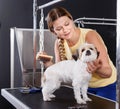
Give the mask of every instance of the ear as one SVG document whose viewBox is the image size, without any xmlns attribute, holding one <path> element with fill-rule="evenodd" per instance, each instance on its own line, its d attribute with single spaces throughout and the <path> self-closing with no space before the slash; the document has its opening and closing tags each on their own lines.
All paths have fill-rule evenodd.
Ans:
<svg viewBox="0 0 120 109">
<path fill-rule="evenodd" d="M 75 61 L 77 61 L 79 57 L 78 49 L 77 51 L 76 49 L 76 54 L 75 52 L 72 56 Z"/>
</svg>

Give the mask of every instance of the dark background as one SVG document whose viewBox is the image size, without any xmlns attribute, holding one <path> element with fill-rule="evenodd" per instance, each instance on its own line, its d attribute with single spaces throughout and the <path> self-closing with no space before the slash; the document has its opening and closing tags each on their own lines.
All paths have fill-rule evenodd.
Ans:
<svg viewBox="0 0 120 109">
<path fill-rule="evenodd" d="M 10 86 L 10 29 L 11 27 L 24 28 L 33 28 L 33 15 L 32 11 L 33 5 L 33 1 L 31 0 L 0 0 L 0 89 L 5 88 L 9 88 Z M 81 17 L 104 18 L 116 19 L 116 0 L 65 0 L 64 2 L 60 2 L 56 4 L 51 6 L 44 9 L 44 13 L 46 17 L 48 11 L 52 8 L 56 6 L 61 6 L 66 8 L 72 15 L 74 19 Z M 15 107 L 11 106 L 0 94 L 0 109 L 11 109 Z M 52 0 L 38 0 L 38 5 L 42 5 L 51 1 Z M 108 45 L 109 46 L 114 47 L 113 50 L 115 49 L 115 43 L 114 43 L 110 41 Z M 112 37 L 112 40 L 116 40 L 115 34 L 112 33 L 114 37 Z M 40 13 L 38 10 L 38 22 Z M 113 60 L 115 61 L 115 50 Z M 45 21 L 45 28 L 47 28 L 46 23 Z M 108 38 L 104 39 L 107 40 L 107 39 Z M 110 34 L 109 32 L 108 35 Z"/>
</svg>

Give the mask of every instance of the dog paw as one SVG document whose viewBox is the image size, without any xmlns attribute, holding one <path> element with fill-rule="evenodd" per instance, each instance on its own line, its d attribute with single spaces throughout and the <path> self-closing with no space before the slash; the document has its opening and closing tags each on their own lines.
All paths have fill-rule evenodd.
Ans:
<svg viewBox="0 0 120 109">
<path fill-rule="evenodd" d="M 81 104 L 87 104 L 85 103 L 87 102 L 82 99 L 76 101 L 78 102 L 76 103 Z"/>
<path fill-rule="evenodd" d="M 46 101 L 51 101 L 51 98 L 49 97 L 43 97 L 43 100 Z"/>
<path fill-rule="evenodd" d="M 84 101 L 92 101 L 92 99 L 88 98 L 84 98 Z"/>
<path fill-rule="evenodd" d="M 54 98 L 57 97 L 53 94 L 50 94 L 49 96 L 50 98 Z"/>
</svg>

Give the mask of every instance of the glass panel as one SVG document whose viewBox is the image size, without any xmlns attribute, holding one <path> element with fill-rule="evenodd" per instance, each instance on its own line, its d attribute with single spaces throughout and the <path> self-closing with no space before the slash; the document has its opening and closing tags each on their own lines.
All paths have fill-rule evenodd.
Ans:
<svg viewBox="0 0 120 109">
<path fill-rule="evenodd" d="M 34 76 L 33 73 L 34 61 L 33 38 L 33 29 L 29 29 L 11 28 L 11 87 L 31 86 L 33 86 L 33 84 L 37 87 L 41 86 L 40 85 L 40 73 L 41 69 L 39 61 L 36 61 L 36 70 Z M 44 48 L 47 53 L 48 54 L 53 56 L 54 58 L 54 42 L 56 37 L 54 36 L 53 38 L 53 34 L 46 29 L 44 32 L 44 40 L 45 38 L 44 44 Z M 39 30 L 37 30 L 36 43 L 36 54 L 39 50 Z"/>
</svg>

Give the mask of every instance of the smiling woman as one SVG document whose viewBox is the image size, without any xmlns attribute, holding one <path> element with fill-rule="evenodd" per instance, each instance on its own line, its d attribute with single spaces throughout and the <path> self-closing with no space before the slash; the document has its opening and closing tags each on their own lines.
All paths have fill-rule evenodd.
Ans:
<svg viewBox="0 0 120 109">
<path fill-rule="evenodd" d="M 0 0 L 0 20 L 1 24 L 0 33 L 0 82 L 0 87 L 2 88 L 6 87 L 10 87 L 10 73 L 13 73 L 9 70 L 11 69 L 10 67 L 11 65 L 10 61 L 11 59 L 13 63 L 14 59 L 16 59 L 17 64 L 13 65 L 16 70 L 15 71 L 15 81 L 13 81 L 15 85 L 15 87 L 17 87 L 21 85 L 21 80 L 23 80 L 19 77 L 22 76 L 21 71 L 16 68 L 19 68 L 20 67 L 18 63 L 19 63 L 18 57 L 18 50 L 16 50 L 17 52 L 13 57 L 14 57 L 13 60 L 10 57 L 11 54 L 9 53 L 11 52 L 10 47 L 10 38 L 13 38 L 11 37 L 10 36 L 10 27 L 14 27 L 15 26 L 18 28 L 24 28 L 24 26 L 26 31 L 26 28 L 32 28 L 33 26 L 33 21 L 32 23 L 33 18 L 32 16 L 33 0 L 23 0 L 18 0 L 20 1 L 14 0 Z M 64 2 L 61 2 L 56 5 L 48 7 L 44 10 L 46 17 L 46 13 L 52 8 L 56 6 L 63 6 L 70 11 L 73 17 L 76 18 L 85 16 L 94 17 L 111 18 L 115 18 L 116 16 L 116 1 L 118 0 L 76 0 L 74 3 L 74 0 L 64 0 Z M 23 41 L 25 42 L 24 47 L 26 55 L 24 56 L 29 60 L 32 62 L 27 64 L 28 65 L 32 63 L 33 63 L 32 59 L 28 57 L 34 52 L 26 53 L 27 52 L 30 48 L 31 52 L 33 47 L 31 46 L 29 46 L 29 49 L 26 49 L 25 49 L 30 43 L 32 44 L 33 41 L 32 40 L 29 44 L 28 42 L 33 39 L 34 38 L 29 39 L 29 35 L 31 38 L 32 34 L 32 31 L 34 31 L 30 29 L 31 31 L 30 30 L 31 35 L 26 33 L 23 35 L 28 36 L 28 40 L 26 40 Z M 48 34 L 44 36 L 47 37 L 48 42 L 45 42 L 45 46 L 48 47 L 47 50 L 45 50 L 49 55 L 53 55 L 54 57 L 53 49 L 52 50 L 49 48 L 53 48 L 53 42 L 52 44 L 53 41 L 51 37 L 52 34 Z M 0 97 L 0 102 L 1 100 L 0 107 L 1 108 L 5 108 L 3 109 L 11 108 L 7 101 L 6 103 L 3 97 Z M 51 0 L 37 0 L 38 5 L 36 6 L 44 4 L 48 2 L 51 2 Z M 112 46 L 113 45 L 113 41 L 110 41 L 110 45 Z M 12 49 L 17 48 L 16 44 Z M 46 23 L 45 21 L 45 28 L 47 28 Z M 56 2 L 58 0 L 52 0 L 52 1 Z M 38 21 L 39 19 L 39 11 L 38 13 Z M 114 52 L 114 53 L 116 52 L 112 51 L 110 52 Z M 25 46 L 25 44 L 26 44 L 27 46 Z M 39 107 L 35 108 L 37 109 Z M 27 44 L 26 42 L 25 41 L 27 41 Z M 52 52 L 53 54 L 50 53 Z M 102 9 L 101 7 L 102 5 Z"/>
<path fill-rule="evenodd" d="M 99 33 L 98 34 L 95 30 L 88 28 L 84 28 L 76 27 L 76 26 L 71 15 L 66 9 L 61 7 L 57 7 L 50 10 L 47 16 L 47 21 L 48 27 L 52 33 L 54 33 L 57 37 L 59 39 L 56 39 L 54 48 L 55 56 L 55 62 L 59 62 L 64 60 L 70 60 L 72 59 L 72 55 L 75 54 L 80 45 L 87 42 L 88 43 L 94 44 L 97 49 L 100 53 L 98 59 L 87 64 L 87 71 L 91 73 L 92 73 L 92 79 L 90 80 L 89 87 L 88 91 L 97 95 L 101 96 L 114 100 L 116 100 L 116 69 L 110 58 L 108 53 L 107 48 L 102 38 Z M 61 46 L 60 44 L 60 39 L 62 42 Z M 66 58 L 62 58 L 63 55 Z M 109 91 L 109 95 L 108 93 Z M 61 48 L 63 49 L 60 49 Z"/>
</svg>

